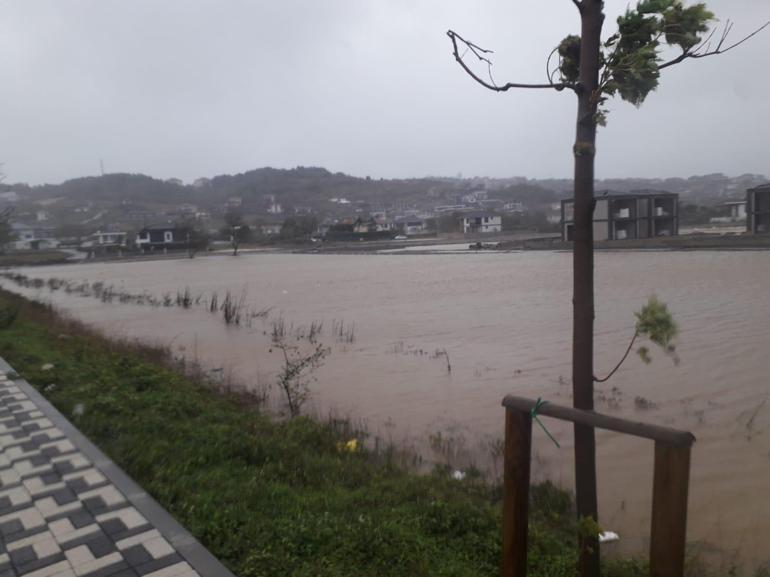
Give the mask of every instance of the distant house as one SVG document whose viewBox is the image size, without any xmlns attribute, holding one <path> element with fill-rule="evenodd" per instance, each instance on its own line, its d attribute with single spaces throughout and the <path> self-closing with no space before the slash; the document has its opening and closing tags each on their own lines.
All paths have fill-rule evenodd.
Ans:
<svg viewBox="0 0 770 577">
<path fill-rule="evenodd" d="M 466 234 L 485 233 L 498 233 L 502 231 L 502 219 L 501 215 L 488 212 L 481 212 L 477 211 L 462 215 L 463 231 Z"/>
<path fill-rule="evenodd" d="M 52 229 L 48 228 L 34 227 L 20 223 L 12 223 L 11 228 L 15 238 L 6 246 L 16 250 L 42 250 L 55 248 L 59 246 L 59 241 L 54 237 Z"/>
<path fill-rule="evenodd" d="M 512 201 L 514 202 L 509 202 L 503 205 L 503 210 L 509 213 L 522 214 L 525 212 L 525 208 L 524 204 L 520 201 Z"/>
<path fill-rule="evenodd" d="M 475 204 L 487 199 L 488 198 L 488 194 L 486 190 L 480 189 L 482 190 L 476 190 L 462 196 L 462 202 L 469 204 Z"/>
<path fill-rule="evenodd" d="M 186 239 L 178 238 L 180 233 L 175 225 L 162 225 L 160 226 L 151 226 L 143 228 L 137 233 L 135 241 L 136 246 L 141 249 L 170 248 L 177 244 L 183 243 Z"/>
<path fill-rule="evenodd" d="M 385 219 L 376 219 L 372 216 L 368 220 L 364 220 L 358 217 L 353 224 L 353 233 L 368 233 L 388 231 L 392 229 L 392 224 Z"/>
<path fill-rule="evenodd" d="M 127 232 L 104 232 L 98 231 L 91 235 L 84 245 L 85 246 L 100 247 L 122 247 L 126 246 L 127 240 Z"/>
<path fill-rule="evenodd" d="M 328 220 L 323 222 L 318 225 L 314 234 L 315 238 L 324 238 L 334 223 Z"/>
<path fill-rule="evenodd" d="M 770 233 L 770 184 L 767 184 L 747 190 L 747 232 L 756 234 L 765 233 Z"/>
<path fill-rule="evenodd" d="M 653 191 L 642 191 L 627 193 L 618 193 L 608 191 L 595 194 L 596 202 L 593 214 L 593 240 L 620 240 L 678 235 L 678 195 L 674 193 Z M 573 240 L 574 230 L 574 199 L 566 199 L 561 202 L 562 208 L 561 227 L 563 240 Z"/>
<path fill-rule="evenodd" d="M 364 219 L 359 218 L 352 222 L 348 219 L 329 225 L 324 235 L 325 240 L 338 242 L 386 240 L 392 238 L 394 233 L 388 227 L 377 222 L 374 218 Z"/>
<path fill-rule="evenodd" d="M 727 201 L 719 205 L 718 208 L 720 212 L 723 216 L 712 217 L 710 220 L 711 223 L 727 223 L 746 222 L 747 214 L 747 200 L 741 200 L 739 201 Z"/>
<path fill-rule="evenodd" d="M 122 253 L 122 250 L 126 248 L 127 244 L 127 232 L 104 232 L 98 231 L 91 235 L 83 242 L 79 245 L 79 249 L 86 252 L 91 256 L 98 254 L 102 254 L 114 252 Z"/>
<path fill-rule="evenodd" d="M 179 205 L 177 210 L 180 215 L 184 217 L 195 217 L 199 212 L 198 208 L 195 204 L 184 203 Z"/>
<path fill-rule="evenodd" d="M 232 196 L 227 199 L 225 206 L 225 210 L 231 210 L 236 209 L 241 207 L 243 203 L 242 197 L 238 196 Z"/>
<path fill-rule="evenodd" d="M 488 198 L 479 201 L 478 203 L 481 209 L 487 211 L 493 211 L 501 209 L 505 203 L 502 199 L 492 198 Z"/>
<path fill-rule="evenodd" d="M 730 217 L 736 220 L 741 221 L 745 220 L 747 216 L 747 201 L 743 200 L 744 201 L 737 201 L 725 202 L 724 205 L 728 207 L 730 211 Z"/>
<path fill-rule="evenodd" d="M 376 220 L 387 220 L 387 211 L 385 210 L 371 210 L 370 212 L 370 216 Z"/>
<path fill-rule="evenodd" d="M 468 206 L 464 204 L 456 204 L 454 205 L 442 205 L 434 207 L 433 212 L 437 214 L 442 213 L 449 213 L 458 211 L 467 210 Z"/>
<path fill-rule="evenodd" d="M 395 219 L 393 227 L 404 235 L 420 234 L 426 231 L 426 223 L 424 219 L 416 216 L 406 216 Z"/>
<path fill-rule="evenodd" d="M 562 204 L 558 202 L 548 204 L 546 212 L 546 219 L 548 223 L 553 224 L 558 224 L 562 223 Z"/>
<path fill-rule="evenodd" d="M 268 214 L 282 214 L 283 212 L 282 204 L 274 202 L 270 204 L 269 204 L 266 210 Z"/>
<path fill-rule="evenodd" d="M 274 236 L 280 234 L 283 226 L 283 221 L 273 221 L 269 222 L 264 222 L 259 225 L 260 230 L 262 235 L 269 236 Z"/>
</svg>

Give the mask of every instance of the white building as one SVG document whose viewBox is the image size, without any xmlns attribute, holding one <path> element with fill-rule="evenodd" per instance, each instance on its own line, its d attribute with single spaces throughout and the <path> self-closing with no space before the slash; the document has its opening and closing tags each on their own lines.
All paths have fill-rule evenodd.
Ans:
<svg viewBox="0 0 770 577">
<path fill-rule="evenodd" d="M 474 233 L 500 233 L 502 230 L 502 217 L 496 214 L 487 212 L 474 212 L 463 215 L 463 231 L 465 234 Z"/>
<path fill-rule="evenodd" d="M 405 216 L 395 219 L 393 227 L 404 235 L 420 234 L 426 231 L 426 224 L 424 219 L 416 216 Z"/>
<path fill-rule="evenodd" d="M 283 226 L 283 222 L 271 222 L 265 223 L 259 225 L 260 230 L 263 235 L 268 236 L 272 236 L 280 234 Z"/>
<path fill-rule="evenodd" d="M 283 209 L 280 203 L 272 202 L 267 208 L 267 212 L 270 214 L 278 215 L 283 213 Z"/>
<path fill-rule="evenodd" d="M 508 202 L 508 203 L 504 204 L 503 208 L 506 212 L 522 214 L 526 211 L 525 207 L 522 202 L 518 201 Z"/>
<path fill-rule="evenodd" d="M 548 223 L 553 224 L 561 224 L 562 218 L 561 209 L 561 205 L 560 201 L 555 203 L 550 203 L 546 212 L 546 218 Z"/>
<path fill-rule="evenodd" d="M 15 239 L 8 244 L 9 247 L 16 250 L 42 250 L 55 248 L 59 246 L 59 241 L 53 237 L 52 229 L 38 228 L 19 223 L 12 223 L 11 226 Z"/>
<path fill-rule="evenodd" d="M 742 200 L 738 201 L 731 201 L 725 202 L 719 207 L 728 212 L 727 216 L 714 217 L 710 219 L 710 222 L 715 223 L 723 223 L 746 222 L 747 216 L 747 200 Z"/>
<path fill-rule="evenodd" d="M 104 232 L 98 231 L 90 236 L 89 240 L 84 243 L 83 246 L 88 247 L 126 246 L 127 240 L 127 232 Z"/>
</svg>

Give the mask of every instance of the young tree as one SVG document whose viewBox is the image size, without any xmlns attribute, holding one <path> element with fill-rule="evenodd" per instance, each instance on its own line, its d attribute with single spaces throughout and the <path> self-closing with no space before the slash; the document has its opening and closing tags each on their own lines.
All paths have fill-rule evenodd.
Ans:
<svg viewBox="0 0 770 577">
<path fill-rule="evenodd" d="M 237 256 L 238 250 L 240 245 L 250 234 L 250 228 L 244 223 L 241 211 L 237 209 L 232 209 L 227 211 L 224 218 L 227 232 L 233 251 L 233 256 Z"/>
<path fill-rule="evenodd" d="M 331 352 L 330 348 L 318 343 L 314 344 L 313 348 L 309 352 L 301 350 L 299 346 L 287 343 L 285 335 L 274 340 L 274 347 L 282 352 L 283 363 L 277 378 L 277 385 L 284 394 L 291 418 L 299 416 L 302 406 L 310 396 L 310 383 L 315 380 L 314 372 L 323 365 L 325 357 Z"/>
<path fill-rule="evenodd" d="M 201 250 L 207 250 L 209 243 L 209 235 L 201 223 L 193 219 L 188 219 L 176 225 L 178 226 L 176 234 L 181 241 L 184 242 L 189 258 L 194 258 L 196 253 Z"/>
<path fill-rule="evenodd" d="M 4 254 L 7 246 L 11 241 L 15 240 L 16 236 L 11 225 L 10 219 L 14 209 L 12 206 L 3 210 L 0 214 L 0 254 Z M 0 163 L 0 183 L 4 182 L 5 176 L 2 171 L 2 163 Z"/>
<path fill-rule="evenodd" d="M 617 19 L 618 30 L 603 40 L 602 31 L 605 17 L 603 0 L 572 0 L 580 15 L 581 34 L 567 36 L 552 52 L 547 61 L 547 81 L 540 84 L 510 82 L 499 86 L 491 76 L 491 52 L 463 38 L 452 30 L 448 31 L 456 61 L 476 81 L 490 90 L 504 92 L 515 88 L 569 90 L 577 96 L 576 140 L 573 148 L 574 162 L 573 329 L 573 357 L 572 362 L 574 407 L 593 411 L 593 382 L 594 264 L 592 218 L 594 206 L 594 166 L 597 126 L 606 124 L 607 112 L 604 106 L 607 100 L 616 95 L 638 107 L 657 86 L 661 70 L 687 61 L 725 53 L 740 45 L 770 24 L 766 24 L 733 44 L 727 41 L 733 26 L 729 20 L 718 34 L 718 28 L 708 29 L 716 18 L 702 3 L 685 6 L 682 0 L 641 0 Z M 578 517 L 597 519 L 596 470 L 594 429 L 583 425 L 575 425 L 576 504 Z M 599 549 L 597 536 L 582 535 L 580 550 L 580 574 L 584 577 L 599 575 Z M 468 55 L 487 69 L 489 80 L 476 73 L 463 58 Z M 664 55 L 667 47 L 677 52 L 670 57 Z"/>
<path fill-rule="evenodd" d="M 6 245 L 15 240 L 16 236 L 11 225 L 10 219 L 14 209 L 10 207 L 0 212 L 0 254 L 4 253 L 6 249 Z"/>
<path fill-rule="evenodd" d="M 315 216 L 307 216 L 299 215 L 297 216 L 291 216 L 286 218 L 281 228 L 280 234 L 280 238 L 286 240 L 306 240 L 311 238 L 318 226 L 318 222 Z"/>
</svg>

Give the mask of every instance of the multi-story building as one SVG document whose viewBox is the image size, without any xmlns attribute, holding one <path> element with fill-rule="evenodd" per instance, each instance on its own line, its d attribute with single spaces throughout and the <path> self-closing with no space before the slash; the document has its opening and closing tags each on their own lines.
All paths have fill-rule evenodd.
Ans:
<svg viewBox="0 0 770 577">
<path fill-rule="evenodd" d="M 500 233 L 502 230 L 502 219 L 501 215 L 488 212 L 473 212 L 462 215 L 463 227 L 464 234 L 475 233 Z"/>
<path fill-rule="evenodd" d="M 770 184 L 766 184 L 747 190 L 747 212 L 747 231 L 750 233 L 766 233 L 770 232 Z"/>
<path fill-rule="evenodd" d="M 595 193 L 596 204 L 593 215 L 593 240 L 619 240 L 671 236 L 678 235 L 678 195 L 674 193 L 655 191 L 640 191 L 628 193 L 619 193 L 607 191 Z M 574 199 L 566 199 L 561 201 L 561 232 L 563 240 L 573 240 L 574 226 Z"/>
</svg>

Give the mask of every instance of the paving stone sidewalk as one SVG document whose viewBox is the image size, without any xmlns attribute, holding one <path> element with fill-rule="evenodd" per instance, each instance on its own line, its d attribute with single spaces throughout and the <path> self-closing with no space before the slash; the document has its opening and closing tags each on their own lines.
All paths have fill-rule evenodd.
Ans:
<svg viewBox="0 0 770 577">
<path fill-rule="evenodd" d="M 0 359 L 0 577 L 233 577 L 231 573 L 221 564 L 144 491 L 85 437 L 33 388 Z"/>
</svg>

